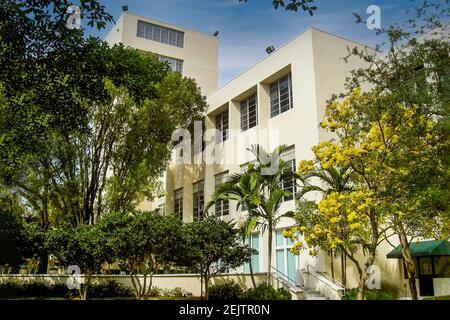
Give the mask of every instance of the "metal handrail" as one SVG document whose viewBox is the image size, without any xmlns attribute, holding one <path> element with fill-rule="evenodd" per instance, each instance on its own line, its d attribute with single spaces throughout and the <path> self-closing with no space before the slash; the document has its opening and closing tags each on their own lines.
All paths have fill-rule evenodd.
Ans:
<svg viewBox="0 0 450 320">
<path fill-rule="evenodd" d="M 286 280 L 291 283 L 295 286 L 298 287 L 303 290 L 305 289 L 305 287 L 294 280 L 277 269 L 275 267 L 271 266 L 271 269 L 275 271 L 275 272 L 269 274 L 278 281 L 280 277 L 278 276 L 280 275 L 284 278 L 286 278 L 282 280 Z M 291 287 L 285 284 L 287 283 L 283 283 L 286 286 L 284 287 Z M 277 276 L 276 278 L 273 274 L 276 274 Z"/>
<path fill-rule="evenodd" d="M 331 286 L 319 277 L 318 276 L 311 273 L 309 269 L 312 269 L 316 274 L 320 274 L 319 275 L 335 285 L 345 292 L 347 290 L 346 289 L 345 285 L 344 285 L 335 279 L 334 279 L 327 274 L 322 272 L 321 272 L 314 267 L 310 265 L 307 265 L 307 272 L 313 276 L 318 280 L 330 287 Z"/>
</svg>

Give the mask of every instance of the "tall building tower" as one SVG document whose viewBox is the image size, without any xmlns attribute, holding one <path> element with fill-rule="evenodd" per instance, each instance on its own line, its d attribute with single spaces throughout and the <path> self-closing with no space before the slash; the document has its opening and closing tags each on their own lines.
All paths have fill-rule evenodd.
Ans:
<svg viewBox="0 0 450 320">
<path fill-rule="evenodd" d="M 184 76 L 195 79 L 197 83 L 201 88 L 203 95 L 207 96 L 218 88 L 218 37 L 202 33 L 132 14 L 128 12 L 124 12 L 106 36 L 105 41 L 112 45 L 120 43 L 140 50 L 157 54 L 160 60 L 167 61 L 173 70 L 179 72 Z"/>
</svg>

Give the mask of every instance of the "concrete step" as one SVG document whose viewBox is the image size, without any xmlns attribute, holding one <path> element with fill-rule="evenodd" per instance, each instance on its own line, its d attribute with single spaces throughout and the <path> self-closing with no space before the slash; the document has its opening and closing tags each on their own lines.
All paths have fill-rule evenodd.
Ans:
<svg viewBox="0 0 450 320">
<path fill-rule="evenodd" d="M 306 300 L 329 300 L 329 298 L 322 296 L 321 297 L 317 296 L 309 296 L 304 299 Z"/>
<path fill-rule="evenodd" d="M 326 297 L 318 291 L 316 290 L 307 290 L 305 293 L 305 300 L 328 300 L 330 299 Z"/>
</svg>

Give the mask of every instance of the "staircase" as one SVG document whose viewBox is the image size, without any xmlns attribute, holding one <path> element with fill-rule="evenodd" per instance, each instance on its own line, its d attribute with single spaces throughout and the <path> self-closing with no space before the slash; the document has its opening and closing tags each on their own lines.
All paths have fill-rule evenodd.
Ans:
<svg viewBox="0 0 450 320">
<path fill-rule="evenodd" d="M 346 287 L 335 279 L 334 279 L 324 272 L 319 271 L 314 266 L 308 265 L 304 271 L 303 269 L 303 276 L 305 280 L 305 289 L 304 298 L 307 300 L 341 300 L 346 291 Z"/>
<path fill-rule="evenodd" d="M 272 282 L 272 286 L 273 286 L 278 289 L 282 287 L 286 289 L 291 292 L 291 293 L 293 300 L 300 300 L 304 299 L 304 293 L 305 289 L 304 286 L 298 283 L 272 266 L 272 270 L 270 274 L 273 281 Z"/>
<path fill-rule="evenodd" d="M 330 298 L 326 297 L 318 291 L 316 290 L 306 290 L 304 293 L 303 301 L 304 300 L 330 300 L 328 299 Z"/>
</svg>

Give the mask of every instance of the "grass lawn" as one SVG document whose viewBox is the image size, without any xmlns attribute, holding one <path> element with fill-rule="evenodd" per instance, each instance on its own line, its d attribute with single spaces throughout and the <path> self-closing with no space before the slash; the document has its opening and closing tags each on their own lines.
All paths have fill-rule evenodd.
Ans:
<svg viewBox="0 0 450 320">
<path fill-rule="evenodd" d="M 425 298 L 422 300 L 450 300 L 450 295 L 446 296 L 434 297 Z"/>
</svg>

